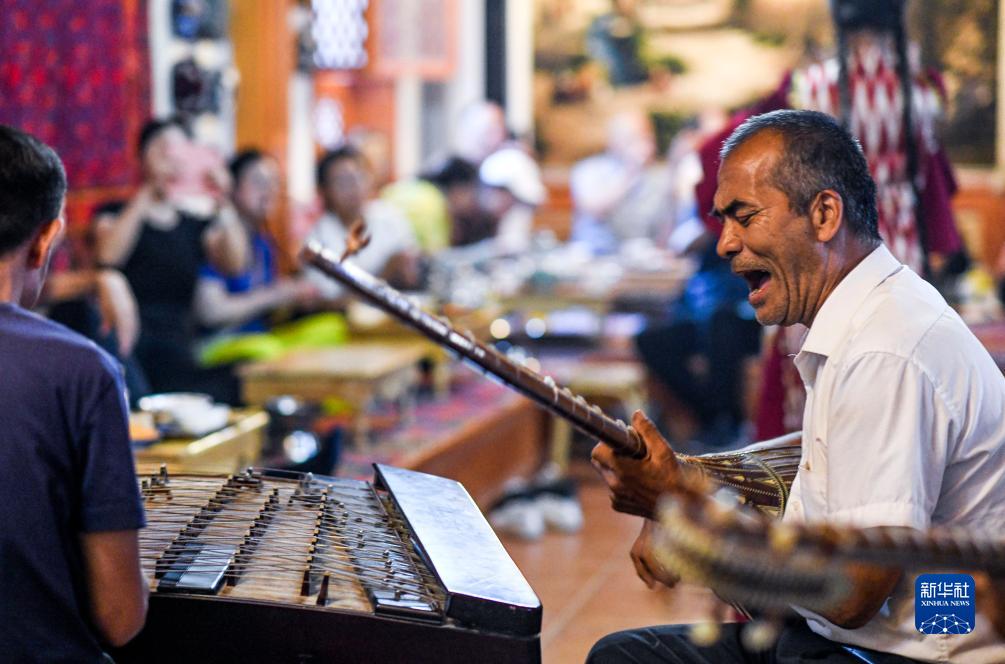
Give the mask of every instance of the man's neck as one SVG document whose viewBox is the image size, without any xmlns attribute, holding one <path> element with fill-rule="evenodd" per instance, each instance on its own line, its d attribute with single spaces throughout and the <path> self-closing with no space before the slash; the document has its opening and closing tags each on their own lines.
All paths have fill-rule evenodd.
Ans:
<svg viewBox="0 0 1005 664">
<path fill-rule="evenodd" d="M 806 327 L 811 327 L 814 320 L 826 301 L 841 282 L 852 271 L 882 243 L 878 241 L 869 243 L 851 239 L 851 245 L 846 251 L 839 250 L 829 251 L 824 260 L 825 265 L 824 269 L 823 286 L 820 290 L 821 294 L 809 321 L 805 323 Z"/>
<path fill-rule="evenodd" d="M 14 268 L 16 258 L 13 255 L 0 259 L 0 303 L 7 303 L 20 304 L 21 299 L 24 287 L 24 275 L 19 271 Z"/>
</svg>

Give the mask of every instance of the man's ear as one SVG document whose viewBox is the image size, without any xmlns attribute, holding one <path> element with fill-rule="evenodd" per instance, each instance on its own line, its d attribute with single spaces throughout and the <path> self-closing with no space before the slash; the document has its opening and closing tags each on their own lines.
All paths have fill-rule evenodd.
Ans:
<svg viewBox="0 0 1005 664">
<path fill-rule="evenodd" d="M 37 270 L 43 268 L 47 263 L 51 252 L 60 238 L 65 225 L 62 215 L 41 227 L 37 232 L 30 246 L 27 258 L 29 269 Z"/>
<path fill-rule="evenodd" d="M 840 194 L 832 189 L 827 189 L 819 191 L 811 205 L 810 216 L 817 241 L 826 243 L 831 240 L 842 226 L 844 221 L 844 212 L 843 201 Z"/>
</svg>

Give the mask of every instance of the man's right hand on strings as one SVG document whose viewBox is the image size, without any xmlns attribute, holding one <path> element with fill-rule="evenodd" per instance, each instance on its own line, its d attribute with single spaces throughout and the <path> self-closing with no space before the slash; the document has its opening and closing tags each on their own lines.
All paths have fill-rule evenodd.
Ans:
<svg viewBox="0 0 1005 664">
<path fill-rule="evenodd" d="M 668 587 L 673 587 L 680 581 L 680 577 L 664 567 L 655 554 L 653 543 L 653 538 L 657 525 L 653 520 L 644 519 L 642 529 L 631 549 L 630 555 L 637 574 L 642 581 L 651 589 L 655 588 L 658 583 Z"/>
</svg>

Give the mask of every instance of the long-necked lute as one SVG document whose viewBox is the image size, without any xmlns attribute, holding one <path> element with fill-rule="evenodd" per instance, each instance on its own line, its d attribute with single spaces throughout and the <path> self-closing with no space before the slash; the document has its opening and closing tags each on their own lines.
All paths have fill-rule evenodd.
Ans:
<svg viewBox="0 0 1005 664">
<path fill-rule="evenodd" d="M 645 446 L 638 433 L 624 422 L 608 416 L 602 410 L 566 388 L 559 387 L 553 380 L 514 362 L 496 349 L 478 341 L 470 331 L 458 329 L 448 319 L 427 313 L 398 291 L 345 258 L 345 253 L 341 258 L 319 243 L 311 242 L 301 251 L 304 260 L 381 309 L 440 345 L 452 350 L 482 371 L 495 377 L 555 415 L 568 421 L 581 432 L 604 442 L 621 454 L 639 457 L 645 454 Z M 798 440 L 782 445 L 762 445 L 735 452 L 697 456 L 676 455 L 682 467 L 697 470 L 718 485 L 728 486 L 737 493 L 738 499 L 772 515 L 780 514 L 784 509 L 801 454 Z"/>
<path fill-rule="evenodd" d="M 660 511 L 660 527 L 655 538 L 655 552 L 663 567 L 690 582 L 711 587 L 719 596 L 778 618 L 793 605 L 824 614 L 845 600 L 853 585 L 847 563 L 854 562 L 901 568 L 919 573 L 957 571 L 985 572 L 991 579 L 985 592 L 1005 592 L 1005 540 L 1000 533 L 943 528 L 923 532 L 905 528 L 877 527 L 862 529 L 825 523 L 791 524 L 765 518 L 762 514 L 726 505 L 712 499 L 698 483 L 683 486 L 665 501 Z M 995 597 L 976 597 L 1005 638 L 1005 594 Z M 756 629 L 744 638 L 764 634 Z"/>
</svg>

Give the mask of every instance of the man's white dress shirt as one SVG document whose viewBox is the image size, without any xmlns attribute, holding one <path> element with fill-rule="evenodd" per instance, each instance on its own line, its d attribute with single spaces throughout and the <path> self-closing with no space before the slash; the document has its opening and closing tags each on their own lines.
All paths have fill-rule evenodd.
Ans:
<svg viewBox="0 0 1005 664">
<path fill-rule="evenodd" d="M 384 201 L 376 200 L 367 203 L 362 213 L 371 239 L 368 245 L 350 259 L 369 273 L 379 276 L 393 256 L 403 251 L 418 248 L 418 243 L 410 223 L 394 206 Z M 349 230 L 333 212 L 326 212 L 317 222 L 307 240 L 316 240 L 339 255 L 344 249 Z M 327 299 L 336 299 L 344 293 L 342 286 L 315 268 L 309 267 L 306 272 L 307 279 L 318 287 L 323 297 Z"/>
<path fill-rule="evenodd" d="M 923 529 L 945 524 L 1000 537 L 1005 535 L 1005 379 L 985 349 L 933 287 L 902 264 L 881 244 L 837 285 L 818 313 L 794 361 L 808 392 L 803 421 L 802 456 L 784 521 L 828 521 L 859 527 L 900 526 Z M 905 574 L 882 610 L 864 628 L 844 630 L 803 609 L 812 630 L 832 640 L 925 661 L 976 664 L 1005 662 L 1005 645 L 980 614 L 974 631 L 966 635 L 923 635 L 914 626 L 914 582 L 916 574 L 943 571 L 920 569 Z"/>
</svg>

